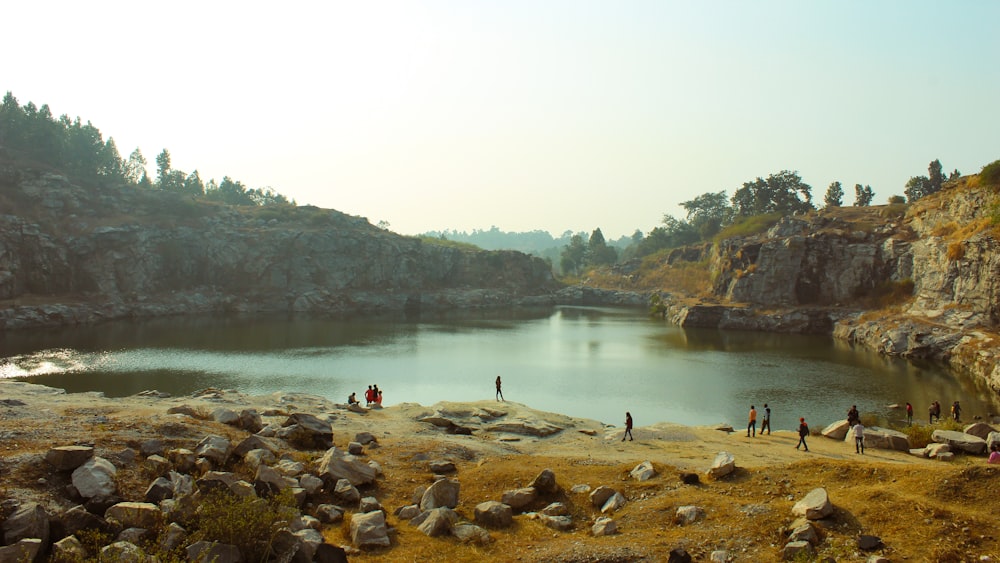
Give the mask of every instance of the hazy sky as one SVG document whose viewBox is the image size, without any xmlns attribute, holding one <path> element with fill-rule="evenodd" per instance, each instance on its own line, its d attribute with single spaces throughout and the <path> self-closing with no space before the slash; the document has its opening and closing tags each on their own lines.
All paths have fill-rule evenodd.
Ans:
<svg viewBox="0 0 1000 563">
<path fill-rule="evenodd" d="M 92 123 L 115 140 L 123 158 L 139 146 L 155 174 L 155 155 L 167 147 L 175 169 L 221 180 L 226 174 L 250 187 L 270 186 L 294 200 L 390 223 L 391 230 L 406 234 L 447 229 L 590 231 L 598 227 L 611 238 L 659 226 L 664 213 L 684 217 L 679 204 L 705 192 L 733 192 L 746 181 L 785 169 L 798 170 L 820 203 L 830 181 L 841 180 L 850 204 L 855 183 L 872 185 L 881 204 L 937 157 L 948 171 L 974 172 L 1000 157 L 1000 1 L 978 1 L 543 1 L 222 2 L 48 1 L 6 3 L 2 10 L 0 90 Z"/>
</svg>

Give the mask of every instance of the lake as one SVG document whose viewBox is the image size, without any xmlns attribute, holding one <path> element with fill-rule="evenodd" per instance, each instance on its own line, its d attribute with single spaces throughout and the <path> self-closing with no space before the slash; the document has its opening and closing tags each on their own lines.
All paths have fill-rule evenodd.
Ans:
<svg viewBox="0 0 1000 563">
<path fill-rule="evenodd" d="M 853 403 L 863 412 L 899 420 L 904 414 L 887 406 L 912 402 L 916 421 L 926 421 L 927 405 L 936 398 L 946 410 L 954 400 L 962 401 L 964 418 L 1000 411 L 996 397 L 987 388 L 942 367 L 882 357 L 824 337 L 679 328 L 648 317 L 643 310 L 587 307 L 560 307 L 556 309 L 450 313 L 416 319 L 376 317 L 334 318 L 298 317 L 176 317 L 47 330 L 16 331 L 0 334 L 0 376 L 67 389 L 71 392 L 100 391 L 113 398 L 151 389 L 182 395 L 212 386 L 256 395 L 282 391 L 318 394 L 340 403 L 374 383 L 384 390 L 384 403 L 494 400 L 496 376 L 502 376 L 504 398 L 539 409 L 623 425 L 625 411 L 631 411 L 637 427 L 662 421 L 699 425 L 727 422 L 740 430 L 752 403 L 762 414 L 764 402 L 773 408 L 773 429 L 794 429 L 801 415 L 816 429 L 843 417 Z"/>
</svg>

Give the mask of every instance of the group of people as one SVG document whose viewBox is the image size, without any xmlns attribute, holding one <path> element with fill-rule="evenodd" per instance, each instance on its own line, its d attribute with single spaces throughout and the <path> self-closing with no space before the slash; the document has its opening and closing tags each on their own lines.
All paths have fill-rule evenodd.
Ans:
<svg viewBox="0 0 1000 563">
<path fill-rule="evenodd" d="M 366 406 L 370 407 L 373 405 L 382 406 L 382 391 L 378 388 L 377 384 L 374 385 L 369 385 L 365 393 Z M 352 392 L 348 398 L 348 405 L 358 405 L 360 404 L 356 396 L 356 392 Z"/>
<path fill-rule="evenodd" d="M 941 413 L 941 406 L 939 402 L 934 400 L 929 407 L 929 424 L 932 424 L 935 420 L 940 421 Z M 955 400 L 951 406 L 950 414 L 954 421 L 959 422 L 962 408 L 959 401 Z"/>
<path fill-rule="evenodd" d="M 806 439 L 809 434 L 809 428 L 805 421 L 804 417 L 800 417 L 798 429 L 799 441 L 795 449 L 804 448 L 805 451 L 809 451 Z M 751 405 L 748 417 L 747 437 L 755 437 L 757 430 L 757 411 L 754 405 Z M 760 432 L 763 436 L 766 430 L 769 436 L 771 433 L 771 409 L 767 403 L 765 403 Z"/>
</svg>

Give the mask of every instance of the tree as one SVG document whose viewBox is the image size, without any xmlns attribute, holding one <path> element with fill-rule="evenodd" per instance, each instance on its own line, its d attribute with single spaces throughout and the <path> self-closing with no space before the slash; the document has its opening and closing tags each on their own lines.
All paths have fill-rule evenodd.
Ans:
<svg viewBox="0 0 1000 563">
<path fill-rule="evenodd" d="M 157 156 L 155 160 L 157 168 L 157 179 L 156 183 L 158 188 L 162 190 L 168 190 L 172 189 L 171 182 L 171 159 L 170 154 L 167 149 L 164 148 Z"/>
<path fill-rule="evenodd" d="M 680 204 L 687 212 L 687 221 L 690 225 L 699 235 L 701 239 L 709 239 L 720 231 L 723 225 L 729 222 L 732 210 L 728 203 L 728 199 L 725 190 L 714 193 L 705 193 L 693 199 Z"/>
<path fill-rule="evenodd" d="M 813 206 L 811 202 L 811 186 L 803 182 L 797 172 L 785 170 L 778 173 L 769 175 L 767 179 L 758 178 L 752 182 L 745 182 L 741 188 L 735 192 L 732 198 L 733 213 L 739 217 L 748 217 L 773 213 L 790 214 L 812 210 Z"/>
<path fill-rule="evenodd" d="M 611 265 L 615 263 L 617 259 L 617 253 L 614 247 L 608 246 L 600 228 L 596 228 L 592 233 L 589 240 L 586 256 L 586 265 L 593 266 Z"/>
<path fill-rule="evenodd" d="M 906 182 L 904 191 L 910 203 L 914 202 L 928 195 L 938 192 L 942 187 L 945 178 L 943 174 L 943 167 L 939 160 L 936 159 L 928 164 L 928 176 L 916 176 L 912 177 Z M 960 176 L 956 170 L 952 173 L 956 179 Z"/>
<path fill-rule="evenodd" d="M 571 238 L 569 243 L 562 252 L 560 258 L 560 265 L 561 269 L 564 274 L 577 274 L 582 269 L 587 251 L 587 245 L 584 243 L 583 236 L 579 234 L 574 234 Z"/>
<path fill-rule="evenodd" d="M 842 206 L 842 199 L 844 194 L 841 182 L 835 181 L 830 184 L 824 197 L 824 201 L 825 207 L 838 207 Z"/>
<path fill-rule="evenodd" d="M 204 195 L 205 187 L 203 182 L 200 177 L 199 172 L 195 170 L 185 178 L 182 184 L 182 192 L 186 194 L 198 196 Z"/>
<path fill-rule="evenodd" d="M 138 184 L 142 178 L 146 173 L 146 168 L 147 162 L 145 158 L 138 147 L 131 154 L 123 166 L 123 175 L 125 180 L 132 184 Z"/>
<path fill-rule="evenodd" d="M 960 178 L 961 177 L 961 173 L 956 169 L 954 169 L 950 174 L 948 179 L 951 180 L 956 180 Z"/>
<path fill-rule="evenodd" d="M 863 186 L 860 184 L 855 184 L 855 200 L 854 205 L 859 207 L 870 206 L 875 194 L 869 185 Z"/>
</svg>

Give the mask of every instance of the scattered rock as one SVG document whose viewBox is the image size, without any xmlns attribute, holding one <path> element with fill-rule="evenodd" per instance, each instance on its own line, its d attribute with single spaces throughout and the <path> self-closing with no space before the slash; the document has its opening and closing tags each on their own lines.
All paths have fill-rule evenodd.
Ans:
<svg viewBox="0 0 1000 563">
<path fill-rule="evenodd" d="M 823 488 L 816 488 L 809 492 L 803 499 L 799 501 L 793 506 L 792 511 L 793 515 L 803 516 L 810 520 L 817 520 L 825 517 L 829 515 L 833 512 L 833 506 L 829 499 L 827 491 Z"/>
<path fill-rule="evenodd" d="M 391 545 L 385 520 L 385 516 L 382 510 L 368 513 L 352 515 L 350 523 L 350 534 L 353 545 L 361 548 L 372 547 L 386 547 Z"/>
<path fill-rule="evenodd" d="M 599 517 L 591 527 L 591 535 L 597 537 L 617 534 L 617 526 L 614 520 L 608 517 Z"/>
<path fill-rule="evenodd" d="M 656 475 L 656 472 L 651 461 L 644 461 L 638 465 L 630 472 L 630 476 L 637 481 L 645 481 L 650 479 Z"/>
<path fill-rule="evenodd" d="M 684 506 L 678 507 L 675 514 L 675 522 L 679 525 L 689 525 L 701 520 L 706 516 L 703 508 L 691 505 Z"/>
<path fill-rule="evenodd" d="M 90 446 L 74 446 L 61 446 L 52 448 L 46 453 L 45 460 L 59 471 L 68 471 L 76 469 L 82 465 L 94 455 L 94 448 Z"/>
<path fill-rule="evenodd" d="M 503 528 L 511 525 L 513 521 L 513 514 L 512 507 L 506 504 L 495 501 L 487 501 L 476 505 L 474 513 L 474 521 L 484 526 L 494 528 Z"/>
<path fill-rule="evenodd" d="M 707 473 L 714 478 L 719 478 L 732 473 L 735 469 L 735 458 L 731 453 L 725 452 L 719 452 L 716 456 L 711 467 L 710 468 Z"/>
</svg>

